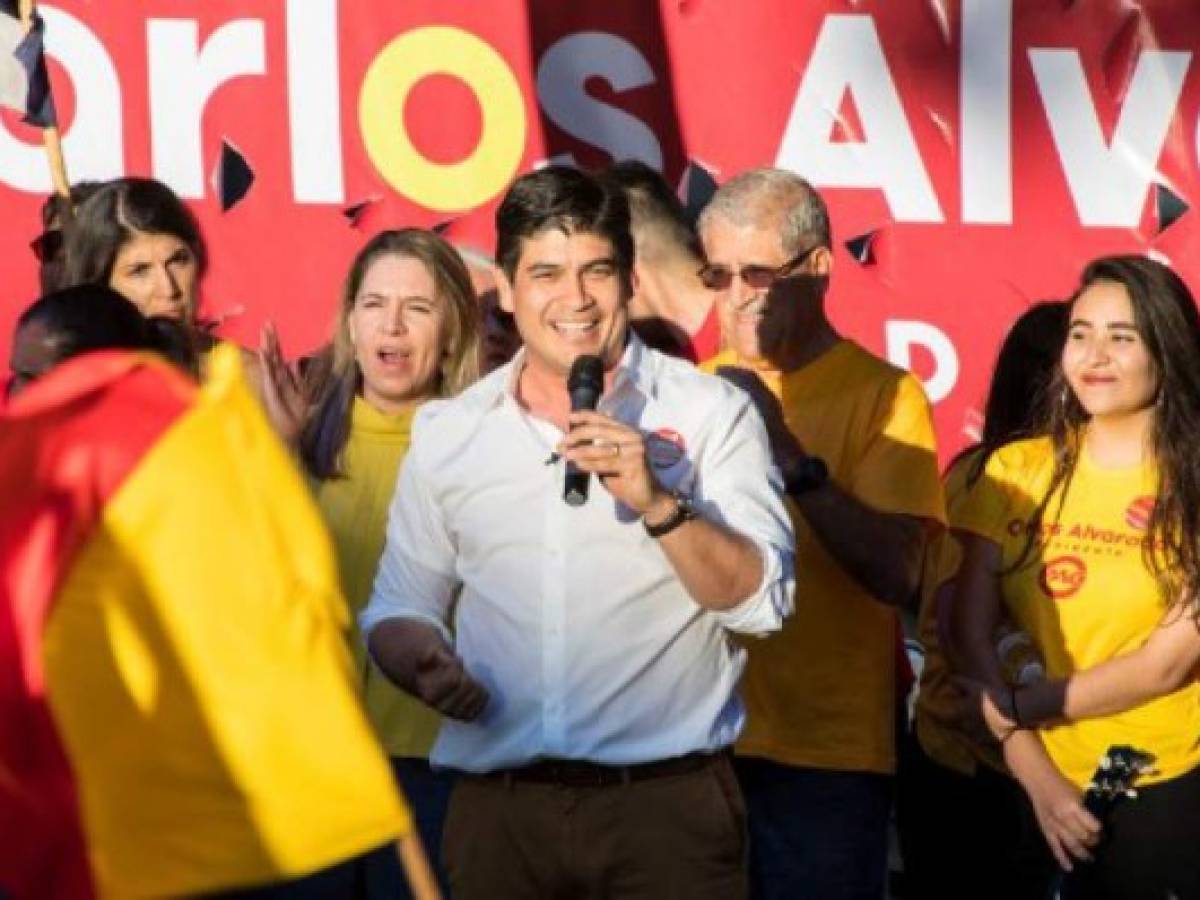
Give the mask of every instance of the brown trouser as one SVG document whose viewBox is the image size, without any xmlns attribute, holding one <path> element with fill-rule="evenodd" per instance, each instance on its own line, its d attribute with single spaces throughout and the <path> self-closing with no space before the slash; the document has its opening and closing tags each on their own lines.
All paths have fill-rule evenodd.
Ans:
<svg viewBox="0 0 1200 900">
<path fill-rule="evenodd" d="M 598 900 L 610 898 L 658 900 L 743 900 L 747 897 L 745 812 L 740 792 L 727 755 L 712 755 L 693 771 L 584 787 L 573 778 L 558 782 L 525 780 L 520 774 L 464 777 L 454 787 L 444 828 L 443 856 L 454 900 Z"/>
</svg>

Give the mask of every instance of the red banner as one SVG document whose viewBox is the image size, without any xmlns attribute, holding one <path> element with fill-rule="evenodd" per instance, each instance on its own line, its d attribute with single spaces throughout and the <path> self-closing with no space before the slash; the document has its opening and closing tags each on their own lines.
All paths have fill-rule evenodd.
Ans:
<svg viewBox="0 0 1200 900">
<path fill-rule="evenodd" d="M 1068 295 L 1085 260 L 1109 252 L 1150 252 L 1168 260 L 1198 287 L 1196 212 L 1164 225 L 1197 194 L 1197 118 L 1200 96 L 1190 48 L 1200 40 L 1200 7 L 1187 0 L 905 0 L 756 0 L 752 2 L 611 0 L 601 3 L 435 0 L 225 0 L 40 4 L 72 179 L 151 173 L 194 203 L 210 245 L 212 265 L 203 290 L 205 314 L 228 317 L 227 334 L 252 344 L 263 320 L 277 320 L 289 354 L 310 349 L 326 335 L 348 260 L 369 234 L 382 227 L 458 220 L 453 232 L 488 251 L 495 203 L 512 177 L 548 159 L 600 166 L 615 157 L 639 157 L 677 181 L 688 159 L 699 159 L 723 178 L 749 166 L 775 164 L 805 174 L 829 199 L 838 246 L 830 310 L 842 330 L 923 378 L 936 407 L 944 453 L 962 444 L 974 427 L 999 334 L 1029 302 Z M 35 295 L 35 262 L 27 249 L 50 178 L 36 134 L 6 112 L 0 120 L 0 199 L 11 236 L 0 248 L 6 286 L 0 294 L 0 337 L 6 354 L 13 316 Z M 209 183 L 224 138 L 240 148 L 257 175 L 249 195 L 223 215 Z M 846 251 L 842 242 L 875 233 L 865 261 Z M 342 211 L 365 200 L 374 200 L 356 227 Z"/>
</svg>

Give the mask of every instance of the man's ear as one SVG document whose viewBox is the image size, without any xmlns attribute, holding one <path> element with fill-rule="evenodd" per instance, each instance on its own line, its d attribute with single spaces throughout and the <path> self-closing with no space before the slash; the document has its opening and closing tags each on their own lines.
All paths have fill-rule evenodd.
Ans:
<svg viewBox="0 0 1200 900">
<path fill-rule="evenodd" d="M 638 266 L 635 265 L 630 269 L 628 277 L 628 289 L 623 299 L 626 304 L 639 292 L 640 282 L 638 271 Z"/>
<path fill-rule="evenodd" d="M 818 247 L 813 253 L 811 258 L 810 269 L 811 274 L 820 277 L 827 278 L 831 275 L 834 263 L 834 257 L 832 251 L 826 247 Z"/>
<path fill-rule="evenodd" d="M 514 289 L 504 269 L 498 266 L 494 270 L 498 304 L 500 309 L 511 315 L 515 315 L 515 304 Z"/>
</svg>

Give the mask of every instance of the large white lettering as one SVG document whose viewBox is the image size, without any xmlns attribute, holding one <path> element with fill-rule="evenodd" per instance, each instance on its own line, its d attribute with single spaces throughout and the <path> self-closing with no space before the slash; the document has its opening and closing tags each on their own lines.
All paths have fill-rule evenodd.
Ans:
<svg viewBox="0 0 1200 900">
<path fill-rule="evenodd" d="M 338 33 L 338 0 L 287 0 L 286 15 L 288 75 L 288 97 L 293 187 L 296 202 L 313 203 L 341 203 L 345 200 L 340 112 L 340 90 L 338 44 L 334 38 Z"/>
<path fill-rule="evenodd" d="M 1029 55 L 1067 182 L 1083 225 L 1136 227 L 1140 220 L 1149 186 L 1155 178 L 1157 165 L 1183 86 L 1191 53 L 1171 51 L 1144 51 L 1139 58 L 1110 143 L 1105 140 L 1077 50 L 1031 49 Z"/>
<path fill-rule="evenodd" d="M 586 93 L 584 86 L 588 78 L 603 77 L 617 93 L 647 86 L 656 82 L 654 72 L 640 51 L 631 43 L 615 35 L 597 32 L 581 32 L 560 39 L 543 54 L 537 70 L 537 91 L 540 104 L 552 121 L 570 135 L 608 152 L 615 159 L 636 158 L 661 171 L 663 160 L 661 146 L 654 132 L 643 122 L 625 111 L 602 102 Z M 572 154 L 562 154 L 553 161 L 569 164 L 576 163 Z"/>
<path fill-rule="evenodd" d="M 913 364 L 913 347 L 919 345 L 929 351 L 934 360 L 934 372 L 927 378 L 923 379 L 924 388 L 931 403 L 936 404 L 948 396 L 957 382 L 960 368 L 958 355 L 953 344 L 945 332 L 930 323 L 912 320 L 892 320 L 885 323 L 886 352 L 888 360 L 898 367 L 911 371 Z"/>
<path fill-rule="evenodd" d="M 777 165 L 797 172 L 819 187 L 877 188 L 883 192 L 895 219 L 901 221 L 942 222 L 943 215 L 904 112 L 872 18 L 865 15 L 829 15 L 825 19 L 793 105 L 777 158 Z M 830 140 L 834 119 L 847 91 L 856 105 L 865 136 L 863 142 L 834 142 Z"/>
<path fill-rule="evenodd" d="M 240 75 L 262 75 L 265 71 L 264 26 L 259 19 L 241 19 L 228 22 L 215 31 L 200 50 L 197 23 L 192 20 L 151 19 L 148 24 L 151 130 L 151 144 L 154 175 L 174 188 L 182 197 L 196 199 L 204 196 L 203 152 L 201 142 L 201 120 L 207 101 L 219 86 Z"/>
<path fill-rule="evenodd" d="M 49 6 L 41 6 L 40 11 L 46 22 L 45 51 L 60 62 L 69 75 L 75 91 L 76 105 L 74 117 L 63 136 L 63 153 L 67 161 L 69 177 L 75 180 L 103 180 L 119 176 L 124 173 L 121 89 L 116 69 L 105 48 L 87 26 L 70 14 Z M 18 140 L 4 127 L 0 125 L 0 181 L 18 190 L 37 193 L 49 193 L 53 187 L 46 155 L 41 145 L 31 145 Z"/>
<path fill-rule="evenodd" d="M 1012 224 L 1012 113 L 1011 108 L 1012 0 L 964 0 L 962 11 L 962 39 L 960 109 L 961 123 L 960 166 L 962 201 L 961 217 L 965 223 Z"/>
</svg>

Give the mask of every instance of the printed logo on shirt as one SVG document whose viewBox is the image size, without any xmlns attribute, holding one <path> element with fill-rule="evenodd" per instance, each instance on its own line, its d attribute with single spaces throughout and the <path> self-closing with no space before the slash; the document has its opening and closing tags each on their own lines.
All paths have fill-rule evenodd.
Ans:
<svg viewBox="0 0 1200 900">
<path fill-rule="evenodd" d="M 1145 531 L 1148 527 L 1150 518 L 1155 505 L 1155 498 L 1151 496 L 1141 496 L 1132 501 L 1125 512 L 1125 521 L 1130 527 L 1140 531 Z"/>
<path fill-rule="evenodd" d="M 1039 576 L 1039 585 L 1045 594 L 1055 600 L 1063 600 L 1077 593 L 1085 583 L 1087 575 L 1087 566 L 1079 556 L 1065 555 L 1050 560 L 1046 562 Z"/>
<path fill-rule="evenodd" d="M 682 436 L 677 432 L 668 428 L 661 428 L 646 437 L 647 455 L 654 469 L 666 470 L 675 466 L 683 459 L 686 449 L 686 444 Z"/>
<path fill-rule="evenodd" d="M 1049 551 L 1087 556 L 1121 556 L 1144 547 L 1149 541 L 1145 533 L 1154 504 L 1152 496 L 1134 500 L 1124 513 L 1125 528 L 1114 528 L 1099 524 L 1080 522 L 1065 524 L 1057 522 L 1042 522 L 1036 530 L 1041 544 Z M 1033 529 L 1029 521 L 1011 518 L 1006 527 L 1007 534 L 1014 539 L 1029 534 Z"/>
</svg>

